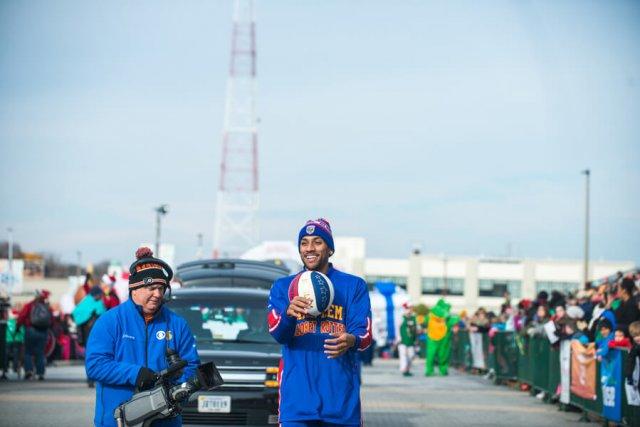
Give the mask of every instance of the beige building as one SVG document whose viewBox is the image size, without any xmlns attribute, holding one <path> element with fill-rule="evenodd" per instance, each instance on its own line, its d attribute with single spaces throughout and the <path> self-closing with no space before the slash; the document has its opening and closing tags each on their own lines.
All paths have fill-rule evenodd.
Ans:
<svg viewBox="0 0 640 427">
<path fill-rule="evenodd" d="M 529 298 L 533 299 L 540 290 L 550 291 L 554 290 L 567 291 L 579 289 L 581 285 L 583 272 L 583 262 L 579 260 L 571 260 L 496 258 L 412 254 L 403 259 L 365 258 L 365 240 L 361 238 L 336 238 L 336 252 L 334 263 L 338 267 L 364 277 L 370 284 L 380 280 L 393 282 L 407 290 L 414 302 L 422 302 L 431 306 L 445 293 L 454 310 L 469 309 L 473 310 L 481 306 L 493 309 L 499 308 L 505 291 L 509 291 L 513 299 Z M 590 280 L 600 279 L 620 271 L 627 271 L 636 267 L 634 261 L 590 261 L 589 276 Z"/>
</svg>

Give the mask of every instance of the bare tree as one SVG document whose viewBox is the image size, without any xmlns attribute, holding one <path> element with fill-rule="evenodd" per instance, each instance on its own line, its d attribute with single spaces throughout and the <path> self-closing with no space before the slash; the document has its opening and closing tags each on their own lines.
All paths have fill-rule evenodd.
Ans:
<svg viewBox="0 0 640 427">
<path fill-rule="evenodd" d="M 8 241 L 0 241 L 0 259 L 4 259 L 8 258 L 8 248 L 9 246 Z M 21 249 L 20 245 L 14 242 L 13 247 L 13 255 L 14 259 L 19 259 L 23 257 L 23 252 Z"/>
</svg>

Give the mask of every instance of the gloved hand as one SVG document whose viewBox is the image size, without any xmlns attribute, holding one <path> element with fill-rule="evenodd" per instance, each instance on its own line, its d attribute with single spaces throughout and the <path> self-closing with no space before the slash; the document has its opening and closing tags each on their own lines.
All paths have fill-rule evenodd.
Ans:
<svg viewBox="0 0 640 427">
<path fill-rule="evenodd" d="M 139 371 L 136 380 L 136 391 L 142 391 L 148 389 L 154 386 L 159 376 L 154 371 L 149 369 L 143 366 Z"/>
<path fill-rule="evenodd" d="M 181 378 L 184 373 L 184 368 L 176 372 L 175 376 L 173 377 L 177 379 Z"/>
</svg>

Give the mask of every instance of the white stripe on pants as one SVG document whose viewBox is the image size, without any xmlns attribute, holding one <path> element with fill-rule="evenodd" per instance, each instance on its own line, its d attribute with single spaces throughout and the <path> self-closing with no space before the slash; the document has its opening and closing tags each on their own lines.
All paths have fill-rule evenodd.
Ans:
<svg viewBox="0 0 640 427">
<path fill-rule="evenodd" d="M 411 368 L 411 363 L 414 356 L 415 352 L 414 346 L 408 346 L 401 343 L 398 346 L 398 351 L 400 363 L 400 372 L 409 372 Z"/>
</svg>

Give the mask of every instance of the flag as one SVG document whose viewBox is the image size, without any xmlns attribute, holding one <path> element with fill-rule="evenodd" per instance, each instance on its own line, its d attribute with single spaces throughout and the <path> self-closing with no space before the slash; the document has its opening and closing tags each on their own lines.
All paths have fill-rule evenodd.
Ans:
<svg viewBox="0 0 640 427">
<path fill-rule="evenodd" d="M 638 386 L 640 378 L 640 367 L 636 358 L 635 367 L 632 376 L 632 380 L 633 384 L 629 384 L 625 382 L 625 386 L 627 399 L 628 404 L 634 406 L 640 406 L 640 394 L 638 391 Z"/>
<path fill-rule="evenodd" d="M 611 349 L 602 359 L 601 364 L 601 381 L 603 405 L 603 410 L 602 414 L 604 418 L 616 422 L 621 421 L 621 382 L 622 376 L 621 367 L 622 363 L 621 352 L 615 349 Z"/>
<path fill-rule="evenodd" d="M 586 348 L 578 341 L 574 339 L 571 343 L 571 392 L 577 396 L 590 400 L 596 400 L 596 371 L 595 348 L 595 343 L 590 343 Z"/>
<path fill-rule="evenodd" d="M 483 338 L 482 333 L 469 331 L 469 335 L 470 339 L 471 349 L 473 364 L 473 368 L 485 369 L 486 367 L 484 356 L 483 345 Z"/>
<path fill-rule="evenodd" d="M 560 358 L 561 380 L 560 398 L 560 402 L 565 404 L 569 404 L 570 400 L 570 359 L 571 345 L 568 340 L 562 340 L 560 346 Z"/>
</svg>

